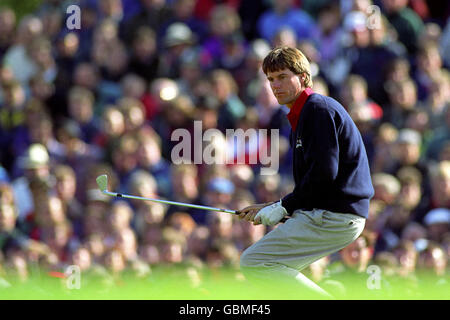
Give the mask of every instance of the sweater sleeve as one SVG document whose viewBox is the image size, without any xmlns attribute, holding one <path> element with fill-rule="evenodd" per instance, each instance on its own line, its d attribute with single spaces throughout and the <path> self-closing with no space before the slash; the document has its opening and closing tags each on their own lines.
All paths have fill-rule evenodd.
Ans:
<svg viewBox="0 0 450 320">
<path fill-rule="evenodd" d="M 308 199 L 320 193 L 325 193 L 328 187 L 332 185 L 338 174 L 339 162 L 339 142 L 336 124 L 332 113 L 324 108 L 316 107 L 308 114 L 308 118 L 304 123 L 302 139 L 304 162 L 306 169 L 302 169 L 305 172 L 300 181 L 297 181 L 293 192 L 289 194 L 282 199 L 282 204 L 290 215 L 300 205 L 306 207 L 308 203 Z"/>
</svg>

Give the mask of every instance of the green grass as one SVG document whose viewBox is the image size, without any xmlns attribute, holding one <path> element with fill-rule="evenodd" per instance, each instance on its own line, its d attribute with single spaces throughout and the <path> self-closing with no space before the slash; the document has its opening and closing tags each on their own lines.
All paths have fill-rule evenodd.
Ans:
<svg viewBox="0 0 450 320">
<path fill-rule="evenodd" d="M 101 278 L 93 276 L 81 275 L 81 289 L 68 289 L 65 279 L 46 277 L 33 277 L 25 283 L 10 281 L 13 285 L 5 289 L 0 289 L 0 300 L 33 299 L 69 300 L 73 299 L 102 300 L 253 300 L 290 300 L 317 299 L 308 293 L 288 288 L 277 287 L 269 290 L 256 287 L 238 276 L 237 272 L 227 269 L 213 270 L 209 269 L 201 272 L 201 285 L 193 286 L 187 275 L 186 269 L 156 267 L 149 276 L 138 278 L 131 274 L 124 274 L 119 278 Z M 339 281 L 346 287 L 346 293 L 340 293 L 329 284 L 324 283 L 323 287 L 334 293 L 336 299 L 367 300 L 412 300 L 429 300 L 450 300 L 450 287 L 449 282 L 437 285 L 438 279 L 430 275 L 422 275 L 418 281 L 412 281 L 398 278 L 384 279 L 379 289 L 369 290 L 366 285 L 366 276 L 346 275 L 340 277 Z"/>
</svg>

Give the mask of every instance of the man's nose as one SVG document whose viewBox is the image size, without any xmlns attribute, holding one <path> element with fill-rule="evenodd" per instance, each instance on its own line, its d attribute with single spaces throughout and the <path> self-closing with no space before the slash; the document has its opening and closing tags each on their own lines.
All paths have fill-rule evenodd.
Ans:
<svg viewBox="0 0 450 320">
<path fill-rule="evenodd" d="M 272 89 L 279 89 L 281 85 L 280 81 L 276 80 L 275 79 L 272 83 Z"/>
</svg>

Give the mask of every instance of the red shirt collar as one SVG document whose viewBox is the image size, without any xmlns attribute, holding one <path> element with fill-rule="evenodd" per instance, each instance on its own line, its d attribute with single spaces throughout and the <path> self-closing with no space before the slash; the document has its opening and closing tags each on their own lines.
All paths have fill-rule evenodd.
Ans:
<svg viewBox="0 0 450 320">
<path fill-rule="evenodd" d="M 296 100 L 287 115 L 287 117 L 291 125 L 293 131 L 295 131 L 302 109 L 307 99 L 310 95 L 314 93 L 312 89 L 308 87 L 304 90 Z"/>
</svg>

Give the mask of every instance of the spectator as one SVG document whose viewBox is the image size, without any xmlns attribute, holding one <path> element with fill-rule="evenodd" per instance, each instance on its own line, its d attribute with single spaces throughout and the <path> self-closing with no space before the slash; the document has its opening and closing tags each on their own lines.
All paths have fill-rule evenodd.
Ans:
<svg viewBox="0 0 450 320">
<path fill-rule="evenodd" d="M 285 26 L 281 28 L 280 28 L 278 32 L 275 33 L 271 41 L 272 47 L 285 46 L 297 47 L 298 42 L 296 33 L 295 32 L 291 27 Z"/>
<path fill-rule="evenodd" d="M 360 274 L 365 273 L 368 264 L 371 259 L 373 254 L 374 240 L 374 234 L 364 231 L 362 235 L 348 246 L 340 251 L 339 252 L 339 260 L 332 262 L 330 266 L 330 273 L 334 275 L 337 279 L 336 275 L 339 274 L 343 275 L 350 270 L 354 270 L 355 272 Z"/>
<path fill-rule="evenodd" d="M 17 279 L 19 283 L 23 283 L 27 281 L 29 277 L 29 268 L 26 256 L 23 251 L 19 250 L 10 250 L 6 256 L 6 268 L 8 273 L 16 279 Z"/>
<path fill-rule="evenodd" d="M 439 48 L 437 43 L 432 41 L 428 41 L 423 43 L 422 43 L 418 49 L 416 56 L 417 63 L 417 68 L 414 77 L 415 77 L 415 81 L 418 85 L 417 95 L 419 101 L 425 101 L 428 97 L 430 93 L 431 89 L 431 85 L 434 78 L 439 76 L 442 71 L 442 59 L 439 52 Z"/>
<path fill-rule="evenodd" d="M 107 219 L 108 219 L 109 228 L 112 234 L 119 234 L 123 230 L 130 228 L 130 223 L 133 215 L 132 210 L 128 203 L 123 200 L 120 200 L 113 203 Z"/>
<path fill-rule="evenodd" d="M 218 129 L 225 133 L 227 129 L 235 129 L 235 122 L 244 116 L 246 107 L 237 95 L 238 90 L 237 85 L 231 74 L 227 70 L 217 69 L 210 74 L 210 78 L 213 86 L 214 93 L 218 100 L 220 105 L 218 113 Z"/>
<path fill-rule="evenodd" d="M 202 198 L 202 202 L 209 206 L 220 208 L 227 208 L 231 204 L 232 196 L 234 192 L 235 188 L 234 184 L 229 180 L 225 178 L 219 177 L 212 177 L 207 183 L 205 193 Z"/>
<path fill-rule="evenodd" d="M 401 82 L 410 78 L 411 76 L 411 67 L 410 63 L 407 58 L 403 57 L 397 57 L 388 62 L 387 66 L 384 79 L 386 84 L 393 82 L 393 83 L 397 82 Z M 385 88 L 386 90 L 386 85 Z"/>
<path fill-rule="evenodd" d="M 447 124 L 450 124 L 450 107 L 446 106 L 445 110 L 443 112 L 443 120 L 444 124 L 439 127 L 437 127 L 431 135 L 427 143 L 426 158 L 433 161 L 439 160 L 439 156 L 444 146 L 450 138 L 450 126 Z"/>
<path fill-rule="evenodd" d="M 129 133 L 120 137 L 116 144 L 112 149 L 112 162 L 114 167 L 116 171 L 119 176 L 120 184 L 119 190 L 126 190 L 126 186 L 130 177 L 134 170 L 138 169 L 138 165 L 137 161 L 136 154 L 138 150 L 138 144 L 135 139 L 133 134 Z"/>
<path fill-rule="evenodd" d="M 426 213 L 432 209 L 437 208 L 448 208 L 450 203 L 450 191 L 448 186 L 450 179 L 449 161 L 444 161 L 433 165 L 430 170 L 430 177 L 431 195 L 423 209 L 418 213 L 417 218 L 421 222 Z"/>
<path fill-rule="evenodd" d="M 92 265 L 91 254 L 87 248 L 83 247 L 80 247 L 74 251 L 71 256 L 71 263 L 79 267 L 81 272 L 85 272 L 90 269 Z"/>
<path fill-rule="evenodd" d="M 28 47 L 29 55 L 36 66 L 36 73 L 42 74 L 45 81 L 49 82 L 53 82 L 56 76 L 57 72 L 57 66 L 54 58 L 52 54 L 52 45 L 50 41 L 47 37 L 40 36 L 33 39 Z"/>
<path fill-rule="evenodd" d="M 415 83 L 410 79 L 409 79 L 396 83 L 392 83 L 388 84 L 389 99 L 390 103 L 389 107 L 385 109 L 384 119 L 395 125 L 398 129 L 404 127 L 406 117 L 408 113 L 412 110 L 417 107 L 417 87 Z"/>
<path fill-rule="evenodd" d="M 53 95 L 46 101 L 48 105 L 51 114 L 54 119 L 61 117 L 65 117 L 69 114 L 65 107 L 61 110 L 60 106 L 66 103 L 66 97 L 71 85 L 72 75 L 79 61 L 81 54 L 81 37 L 78 33 L 72 32 L 60 32 L 56 40 L 55 62 L 59 67 L 53 83 L 54 89 Z M 51 83 L 46 82 L 47 86 Z M 83 29 L 86 27 L 84 24 Z"/>
<path fill-rule="evenodd" d="M 85 243 L 85 245 L 91 257 L 92 262 L 97 264 L 101 264 L 101 260 L 105 252 L 106 248 L 101 235 L 97 234 L 94 234 L 86 238 Z"/>
<path fill-rule="evenodd" d="M 393 253 L 388 251 L 377 252 L 373 260 L 375 264 L 381 268 L 381 271 L 384 276 L 386 276 L 382 278 L 385 279 L 385 277 L 388 277 L 391 281 L 393 277 L 397 275 L 397 271 L 399 266 L 397 259 Z M 384 284 L 391 285 L 388 280 Z"/>
<path fill-rule="evenodd" d="M 230 176 L 231 180 L 235 186 L 237 188 L 241 188 L 244 190 L 250 190 L 249 189 L 254 180 L 254 174 L 249 165 L 243 164 L 238 164 L 233 166 L 229 169 L 231 170 Z M 250 192 L 248 195 L 248 191 L 247 192 L 246 191 L 247 197 L 251 195 L 253 197 Z M 236 196 L 239 196 L 240 193 L 235 193 Z M 241 206 L 236 206 L 239 207 L 243 207 Z"/>
<path fill-rule="evenodd" d="M 244 40 L 240 32 L 241 20 L 236 10 L 230 6 L 224 5 L 217 5 L 212 9 L 209 21 L 209 26 L 210 32 L 207 36 L 202 45 L 206 52 L 213 60 L 216 68 L 227 68 L 231 65 L 234 70 L 243 60 L 245 52 Z M 238 44 L 237 46 L 233 46 L 233 44 Z"/>
<path fill-rule="evenodd" d="M 147 263 L 151 266 L 156 265 L 160 263 L 160 255 L 158 247 L 156 245 L 148 244 L 142 244 L 139 250 L 140 254 L 139 255 L 142 260 Z"/>
<path fill-rule="evenodd" d="M 36 208 L 36 201 L 41 198 L 46 196 L 53 183 L 51 173 L 50 175 L 49 161 L 50 161 L 48 153 L 45 147 L 40 144 L 34 144 L 29 147 L 24 158 L 20 158 L 20 165 L 25 171 L 24 176 L 19 177 L 12 182 L 15 198 L 15 203 L 17 207 L 19 221 L 25 221 L 30 214 L 31 216 Z"/>
<path fill-rule="evenodd" d="M 73 231 L 76 236 L 80 238 L 83 236 L 82 231 L 83 211 L 84 209 L 81 203 L 76 197 L 77 182 L 75 173 L 73 169 L 68 166 L 64 165 L 57 165 L 54 169 L 55 182 L 55 186 L 56 192 L 58 196 L 62 202 L 65 212 L 67 212 L 67 216 L 73 224 Z"/>
<path fill-rule="evenodd" d="M 170 18 L 172 17 L 172 11 L 168 4 L 166 0 L 161 1 L 147 0 L 138 0 L 141 6 L 141 10 L 137 12 L 134 16 L 130 17 L 123 25 L 123 39 L 132 39 L 132 35 L 135 34 L 138 29 L 143 26 L 147 26 L 156 31 L 163 24 Z"/>
<path fill-rule="evenodd" d="M 149 94 L 146 93 L 147 85 L 145 79 L 135 74 L 131 73 L 127 73 L 121 80 L 120 83 L 122 91 L 123 97 L 126 98 L 136 99 L 140 101 L 144 104 L 146 111 L 150 107 L 146 105 L 149 98 L 150 100 Z"/>
<path fill-rule="evenodd" d="M 177 140 L 171 136 L 175 130 L 179 128 L 185 128 L 191 133 L 193 129 L 192 119 L 194 115 L 194 105 L 191 99 L 187 96 L 180 95 L 166 102 L 167 103 L 164 107 L 163 111 L 155 122 L 159 122 L 154 127 L 156 132 L 158 133 L 162 140 L 167 142 L 163 146 L 162 154 L 167 158 L 172 158 L 172 150 L 175 145 L 177 145 Z"/>
<path fill-rule="evenodd" d="M 408 2 L 407 0 L 396 1 L 394 0 L 383 0 L 382 3 L 388 19 L 395 29 L 398 35 L 399 41 L 403 43 L 408 50 L 409 53 L 414 54 L 417 49 L 417 42 L 420 34 L 424 28 L 424 24 L 420 18 L 412 9 L 407 6 Z"/>
<path fill-rule="evenodd" d="M 410 129 L 401 129 L 398 138 L 396 142 L 396 147 L 395 151 L 393 155 L 394 160 L 392 166 L 387 170 L 393 174 L 396 174 L 401 167 L 406 166 L 412 166 L 419 170 L 424 179 L 428 179 L 427 174 L 428 172 L 426 167 L 420 157 L 422 143 L 421 139 L 422 139 L 421 135 L 417 131 Z"/>
<path fill-rule="evenodd" d="M 431 240 L 436 242 L 441 243 L 445 234 L 449 231 L 450 221 L 450 210 L 445 208 L 436 208 L 427 213 L 424 218 L 424 222 L 427 228 L 427 238 Z"/>
<path fill-rule="evenodd" d="M 112 146 L 117 140 L 121 136 L 125 133 L 125 122 L 123 114 L 117 106 L 113 105 L 107 105 L 104 109 L 102 116 L 100 130 L 96 137 L 94 139 L 94 144 L 107 150 L 110 154 Z"/>
<path fill-rule="evenodd" d="M 8 49 L 12 45 L 12 41 L 14 36 L 16 21 L 16 15 L 14 11 L 8 7 L 0 8 L 0 35 L 1 33 L 0 40 L 0 56 L 3 56 Z"/>
<path fill-rule="evenodd" d="M 161 258 L 161 262 L 168 265 L 175 264 L 180 264 L 183 260 L 186 242 L 186 238 L 181 234 L 174 229 L 170 227 L 165 227 L 162 231 L 162 238 L 160 244 L 159 243 Z"/>
<path fill-rule="evenodd" d="M 17 214 L 11 187 L 5 183 L 0 186 L 0 194 L 1 198 L 0 209 L 0 236 L 1 240 L 0 247 L 0 253 L 5 253 L 11 249 L 18 248 L 22 248 L 26 249 L 30 242 L 27 235 L 22 232 L 17 226 Z"/>
<path fill-rule="evenodd" d="M 327 268 L 330 262 L 330 256 L 326 256 L 314 262 L 310 265 L 309 264 L 308 269 L 306 272 L 310 273 L 310 274 L 306 276 L 311 277 L 311 278 L 314 282 L 319 283 L 324 280 L 326 276 L 327 270 L 328 272 Z"/>
<path fill-rule="evenodd" d="M 97 92 L 101 76 L 98 66 L 96 64 L 88 62 L 82 62 L 77 64 L 74 71 L 72 75 L 72 82 L 74 86 L 79 86 L 91 90 L 95 94 L 99 94 Z"/>
<path fill-rule="evenodd" d="M 239 252 L 231 241 L 220 239 L 216 239 L 210 246 L 206 256 L 206 265 L 212 269 L 226 267 L 238 270 L 239 266 Z"/>
<path fill-rule="evenodd" d="M 32 76 L 37 72 L 38 68 L 30 56 L 29 47 L 33 39 L 43 34 L 43 25 L 41 20 L 37 17 L 33 15 L 28 15 L 21 18 L 17 27 L 17 31 L 13 43 L 6 52 L 3 59 L 4 63 L 11 68 L 14 77 L 24 85 L 25 85 Z"/>
<path fill-rule="evenodd" d="M 131 72 L 140 76 L 148 82 L 148 83 L 154 80 L 157 76 L 159 68 L 160 59 L 157 53 L 157 41 L 155 33 L 153 29 L 147 26 L 141 26 L 136 32 L 133 37 L 133 40 L 131 44 L 131 54 L 129 68 Z"/>
<path fill-rule="evenodd" d="M 376 173 L 380 173 L 387 170 L 391 166 L 392 160 L 391 160 L 394 150 L 394 144 L 398 137 L 398 130 L 392 125 L 388 123 L 382 123 L 379 127 L 377 131 L 376 136 L 374 140 L 374 146 L 375 152 L 374 157 L 371 164 L 372 172 Z"/>
<path fill-rule="evenodd" d="M 334 2 L 329 2 L 329 3 L 321 7 L 317 17 L 318 27 L 313 37 L 317 44 L 318 49 L 321 54 L 321 59 L 325 64 L 334 60 L 341 49 L 342 39 L 344 35 L 340 25 L 341 15 L 339 4 Z"/>
<path fill-rule="evenodd" d="M 227 213 L 219 212 L 211 213 L 207 216 L 207 224 L 210 230 L 210 235 L 213 242 L 216 240 L 224 240 L 231 241 L 233 232 L 232 233 L 233 225 L 233 216 Z"/>
<path fill-rule="evenodd" d="M 255 226 L 251 224 L 245 223 L 242 221 L 236 221 L 233 228 L 235 235 L 235 243 L 236 247 L 241 253 L 251 245 L 260 239 L 264 236 L 267 230 L 263 225 Z"/>
<path fill-rule="evenodd" d="M 168 161 L 162 157 L 161 151 L 162 147 L 161 139 L 155 131 L 148 129 L 141 129 L 138 133 L 139 148 L 137 153 L 139 167 L 149 172 L 156 180 L 158 190 L 158 194 L 167 197 L 170 195 L 171 183 L 170 179 L 171 169 Z"/>
<path fill-rule="evenodd" d="M 118 22 L 121 21 L 124 15 L 122 2 L 119 0 L 104 0 L 99 3 L 98 7 L 101 19 L 111 19 Z"/>
<path fill-rule="evenodd" d="M 400 192 L 401 185 L 397 178 L 391 175 L 383 173 L 377 173 L 372 176 L 374 186 L 375 194 L 373 198 L 375 200 L 379 200 L 383 201 L 387 205 L 391 205 L 395 203 Z"/>
<path fill-rule="evenodd" d="M 267 175 L 265 176 L 261 175 L 256 178 L 255 185 L 255 192 L 256 198 L 258 202 L 270 202 L 274 201 L 279 198 L 280 187 L 281 179 L 277 173 L 276 175 Z"/>
<path fill-rule="evenodd" d="M 258 92 L 256 98 L 256 106 L 255 106 L 258 116 L 259 122 L 258 126 L 262 128 L 273 128 L 282 129 L 282 119 L 285 115 L 285 112 L 281 109 L 280 109 L 276 99 L 272 93 L 269 81 L 260 81 L 258 88 Z"/>
<path fill-rule="evenodd" d="M 448 88 L 450 85 L 450 74 L 446 71 L 442 70 L 440 76 L 434 76 L 432 80 L 430 85 L 430 89 L 428 99 L 426 105 L 427 111 L 430 118 L 430 124 L 433 128 L 437 128 L 445 126 L 445 112 L 448 105 L 449 105 L 450 99 Z"/>
<path fill-rule="evenodd" d="M 77 240 L 72 237 L 72 230 L 70 222 L 66 220 L 67 221 L 61 221 L 42 229 L 41 240 L 45 243 L 47 243 L 50 249 L 58 257 L 58 261 L 65 262 L 65 263 L 69 262 L 69 257 L 70 247 L 75 244 L 72 242 Z"/>
<path fill-rule="evenodd" d="M 273 7 L 264 12 L 260 17 L 258 21 L 258 31 L 261 37 L 270 42 L 272 41 L 275 34 L 277 32 L 284 26 L 288 26 L 294 30 L 296 30 L 297 40 L 308 39 L 312 37 L 316 28 L 317 28 L 316 23 L 305 11 L 295 7 L 293 0 L 277 0 L 273 2 Z"/>
<path fill-rule="evenodd" d="M 206 254 L 209 244 L 210 234 L 210 230 L 207 226 L 201 225 L 197 225 L 197 227 L 193 230 L 191 234 L 187 240 L 187 248 L 186 255 L 189 256 L 197 257 L 203 260 L 206 258 Z"/>
<path fill-rule="evenodd" d="M 124 120 L 125 128 L 125 132 L 123 133 L 130 134 L 136 134 L 139 129 L 144 126 L 145 118 L 145 112 L 143 103 L 137 99 L 133 98 L 125 97 L 117 101 L 118 109 L 122 112 Z"/>
<path fill-rule="evenodd" d="M 426 239 L 427 235 L 427 231 L 425 227 L 418 223 L 413 221 L 409 223 L 403 228 L 401 236 L 401 239 L 414 242 L 416 249 L 420 247 L 422 242 Z"/>
<path fill-rule="evenodd" d="M 254 105 L 256 101 L 258 92 L 256 88 L 260 88 L 262 82 L 264 84 L 261 68 L 263 59 L 271 49 L 268 42 L 262 39 L 257 39 L 249 43 L 243 67 L 233 73 L 237 84 L 240 89 L 239 92 L 239 96 L 246 105 Z"/>
<path fill-rule="evenodd" d="M 117 248 L 121 251 L 127 263 L 128 262 L 134 262 L 138 259 L 137 250 L 137 241 L 136 236 L 134 232 L 131 228 L 124 227 L 123 229 L 117 230 L 114 236 L 114 243 Z"/>
<path fill-rule="evenodd" d="M 160 61 L 158 75 L 164 77 L 168 77 L 174 79 L 179 78 L 180 74 L 180 69 L 181 57 L 184 51 L 194 47 L 197 40 L 191 29 L 186 24 L 179 22 L 175 22 L 168 27 L 163 39 L 164 49 L 164 55 L 162 56 Z"/>
<path fill-rule="evenodd" d="M 97 126 L 94 120 L 94 116 L 93 112 L 95 100 L 94 94 L 89 90 L 85 88 L 79 87 L 73 87 L 70 91 L 68 101 L 69 112 L 69 116 L 79 124 L 82 136 L 80 137 L 84 142 L 91 143 L 94 137 L 98 131 Z"/>
<path fill-rule="evenodd" d="M 1 82 L 1 89 L 0 91 L 3 98 L 0 104 L 0 146 L 2 149 L 7 151 L 0 156 L 0 161 L 9 169 L 13 164 L 13 159 L 7 157 L 7 153 L 17 156 L 17 153 L 21 151 L 17 150 L 11 142 L 17 139 L 18 131 L 26 125 L 26 95 L 23 86 L 16 80 L 12 79 L 12 80 Z"/>
<path fill-rule="evenodd" d="M 399 198 L 399 203 L 407 209 L 412 211 L 412 215 L 413 221 L 421 210 L 422 211 L 427 199 L 429 196 L 429 187 L 428 183 L 423 181 L 423 177 L 420 171 L 414 167 L 410 166 L 404 166 L 398 170 L 397 175 L 396 175 L 399 180 L 401 184 L 401 188 Z"/>
<path fill-rule="evenodd" d="M 104 260 L 104 264 L 108 270 L 116 279 L 120 278 L 121 272 L 125 270 L 126 266 L 126 260 L 124 255 L 120 249 L 114 248 L 105 253 Z"/>
<path fill-rule="evenodd" d="M 325 95 L 329 95 L 329 90 L 328 85 L 325 80 L 321 77 L 319 76 L 315 76 L 317 77 L 313 78 L 313 91 L 320 94 Z"/>
<path fill-rule="evenodd" d="M 416 278 L 415 275 L 416 267 L 418 256 L 418 252 L 415 247 L 413 242 L 408 241 L 400 241 L 395 247 L 392 251 L 396 257 L 399 264 L 398 275 L 404 278 L 408 278 L 414 282 Z"/>
<path fill-rule="evenodd" d="M 196 92 L 195 88 L 202 77 L 202 71 L 206 71 L 211 68 L 212 61 L 205 52 L 198 48 L 193 48 L 183 52 L 180 58 L 181 59 L 180 66 L 180 76 L 177 80 L 177 83 L 180 90 L 180 94 L 188 97 L 194 102 L 198 102 L 202 95 L 199 96 Z"/>
<path fill-rule="evenodd" d="M 171 165 L 171 193 L 174 197 L 172 199 L 177 202 L 195 203 L 199 203 L 200 193 L 199 187 L 200 189 L 198 174 L 198 168 L 193 164 L 182 164 L 178 165 Z M 183 210 L 189 210 L 187 211 L 193 215 L 194 211 L 187 208 L 179 208 L 175 206 L 171 206 L 168 213 Z M 198 219 L 204 217 L 204 213 L 199 213 Z M 198 216 L 194 216 L 195 219 Z"/>
<path fill-rule="evenodd" d="M 418 268 L 422 270 L 432 270 L 437 276 L 441 277 L 445 276 L 448 258 L 444 250 L 439 244 L 434 242 L 430 242 L 424 250 L 419 253 L 418 262 Z M 439 282 L 436 284 L 440 284 Z"/>
<path fill-rule="evenodd" d="M 168 226 L 172 227 L 180 232 L 187 238 L 189 238 L 196 227 L 197 225 L 195 221 L 193 219 L 188 213 L 184 212 L 174 212 L 169 218 L 167 222 Z"/>
<path fill-rule="evenodd" d="M 157 190 L 157 186 L 155 178 L 149 173 L 143 170 L 138 169 L 129 176 L 128 182 L 126 186 L 126 190 L 127 190 L 134 195 L 142 197 L 156 198 L 158 194 Z M 130 199 L 131 202 L 136 209 L 143 204 L 143 202 L 135 199 Z"/>
<path fill-rule="evenodd" d="M 426 110 L 417 108 L 409 112 L 405 120 L 405 129 L 412 129 L 420 133 L 423 138 L 424 142 L 429 139 L 430 131 L 430 117 Z"/>
<path fill-rule="evenodd" d="M 366 221 L 365 228 L 370 231 L 374 232 L 378 235 L 382 230 L 384 226 L 384 221 L 383 217 L 383 213 L 386 207 L 386 203 L 384 201 L 377 199 L 371 201 L 369 208 L 369 213 L 368 218 Z"/>
</svg>

